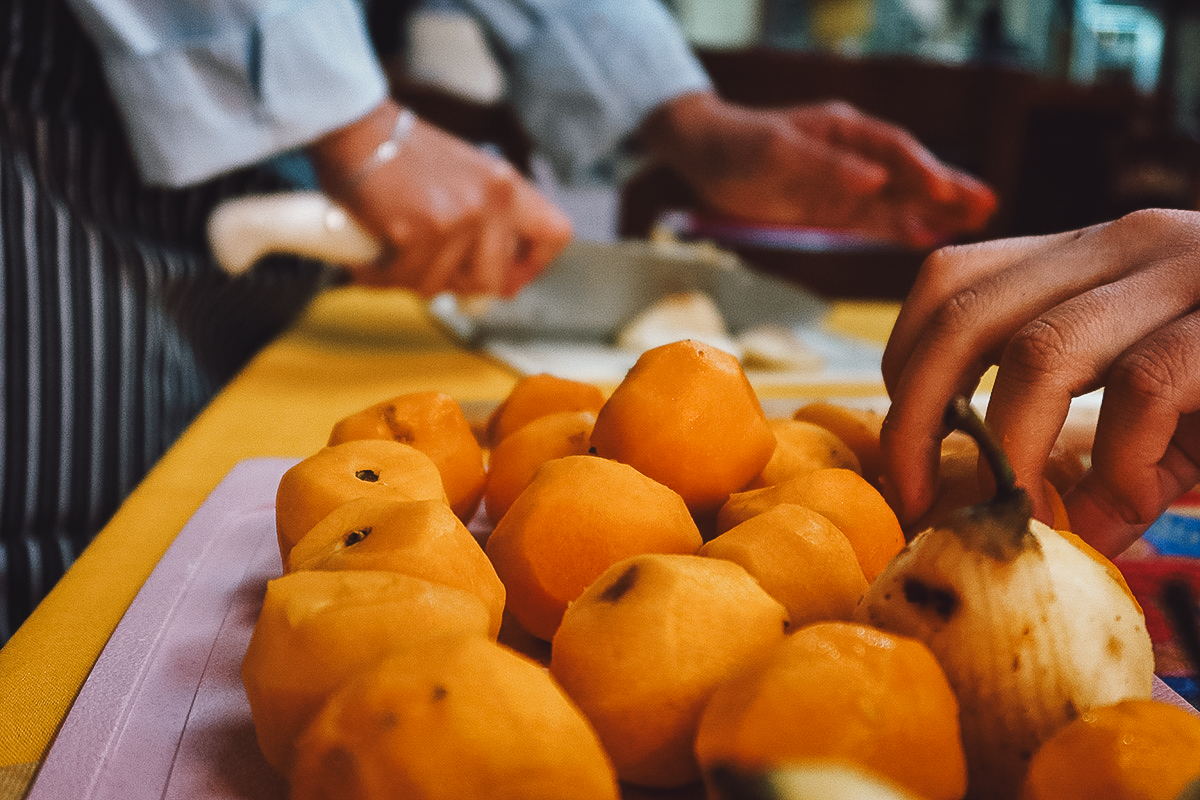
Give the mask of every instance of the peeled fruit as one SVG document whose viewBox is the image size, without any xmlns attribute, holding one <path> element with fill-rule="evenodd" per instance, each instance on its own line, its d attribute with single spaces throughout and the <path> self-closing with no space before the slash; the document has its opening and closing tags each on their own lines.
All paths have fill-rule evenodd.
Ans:
<svg viewBox="0 0 1200 800">
<path fill-rule="evenodd" d="M 1113 565 L 1074 536 L 1062 534 L 1031 518 L 1028 495 L 1014 484 L 1011 466 L 965 399 L 959 397 L 948 410 L 947 422 L 975 434 L 996 475 L 997 496 L 948 516 L 938 526 L 922 531 L 870 586 L 857 615 L 862 621 L 925 641 L 938 658 L 958 696 L 970 775 L 970 797 L 1011 799 L 1017 795 L 1033 752 L 1055 731 L 1092 708 L 1150 696 L 1154 661 L 1142 611 Z"/>
<path fill-rule="evenodd" d="M 547 414 L 566 411 L 597 413 L 605 401 L 604 393 L 596 385 L 543 373 L 522 377 L 506 397 L 490 415 L 486 424 L 486 436 L 488 442 L 493 448 L 509 435 L 535 419 Z"/>
<path fill-rule="evenodd" d="M 845 468 L 861 474 L 860 462 L 854 452 L 832 432 L 821 426 L 810 422 L 787 419 L 772 419 L 767 422 L 776 436 L 777 444 L 771 458 L 758 475 L 744 488 L 751 489 L 776 484 L 821 468 Z"/>
<path fill-rule="evenodd" d="M 547 461 L 571 455 L 586 455 L 590 446 L 590 436 L 596 415 L 590 411 L 572 412 L 568 411 L 547 414 L 532 421 L 505 437 L 491 452 L 484 496 L 487 516 L 494 525 L 500 519 L 533 478 L 539 467 Z"/>
<path fill-rule="evenodd" d="M 873 410 L 855 408 L 841 404 L 824 401 L 815 401 L 802 406 L 793 413 L 792 419 L 820 425 L 833 433 L 854 452 L 859 461 L 861 474 L 875 486 L 884 469 L 880 446 L 880 435 L 884 416 Z"/>
<path fill-rule="evenodd" d="M 304 536 L 290 552 L 284 572 L 303 570 L 379 570 L 403 573 L 468 591 L 478 597 L 489 610 L 492 620 L 490 633 L 493 638 L 499 633 L 505 602 L 504 586 L 482 548 L 462 522 L 445 503 L 435 500 L 402 500 L 359 498 L 339 506 Z"/>
<path fill-rule="evenodd" d="M 356 497 L 382 497 L 412 500 L 434 499 L 448 503 L 440 472 L 429 456 L 412 446 L 386 439 L 361 439 L 325 447 L 288 469 L 281 478 L 276 495 L 276 526 L 281 558 L 286 561 L 291 548 L 313 527 L 338 506 Z"/>
<path fill-rule="evenodd" d="M 291 774 L 291 800 L 471 800 L 617 800 L 619 793 L 613 770 L 590 725 L 541 666 L 496 643 L 477 637 L 457 636 L 431 641 L 421 648 L 405 651 L 352 678 L 328 701 L 299 741 L 296 765 Z"/>
<path fill-rule="evenodd" d="M 905 544 L 904 533 L 894 512 L 883 497 L 865 478 L 850 470 L 826 467 L 774 485 L 732 494 L 718 512 L 716 529 L 723 532 L 777 505 L 786 504 L 800 505 L 815 511 L 830 520 L 849 540 L 857 555 L 867 581 L 873 580 Z"/>
<path fill-rule="evenodd" d="M 715 789 L 712 794 L 716 797 L 754 798 L 758 800 L 926 800 L 879 776 L 855 766 L 818 759 L 796 763 L 785 767 L 759 772 L 744 773 L 729 769 L 717 769 L 709 778 Z"/>
<path fill-rule="evenodd" d="M 694 554 L 702 543 L 701 535 L 680 496 L 627 465 L 586 454 L 547 461 L 497 525 L 486 542 L 486 552 L 507 589 L 508 610 L 528 632 L 545 641 L 551 640 L 569 603 L 614 563 L 632 555 L 649 552 Z"/>
<path fill-rule="evenodd" d="M 491 623 L 488 611 L 477 597 L 463 590 L 396 573 L 369 571 L 304 571 L 269 581 L 262 609 L 243 660 L 241 673 L 261 750 L 268 763 L 285 775 L 291 761 L 295 740 L 329 693 L 387 653 L 412 647 L 429 637 L 451 633 L 468 633 L 486 639 Z"/>
<path fill-rule="evenodd" d="M 707 542 L 699 551 L 700 555 L 734 561 L 748 571 L 768 593 L 786 607 L 792 625 L 796 627 L 812 622 L 838 619 L 849 620 L 867 588 L 867 582 L 852 546 L 844 534 L 824 516 L 802 506 L 782 504 L 751 518 Z"/>
<path fill-rule="evenodd" d="M 328 444 L 333 445 L 357 439 L 388 439 L 413 446 L 430 457 L 438 468 L 450 506 L 463 522 L 471 521 L 481 499 L 485 482 L 485 467 L 483 451 L 461 407 L 453 397 L 442 392 L 428 391 L 404 394 L 366 408 L 337 422 L 332 429 Z"/>
<path fill-rule="evenodd" d="M 1157 700 L 1130 700 L 1113 705 L 1094 708 L 1063 727 L 1040 746 L 1030 765 L 1020 800 L 1091 800 L 1102 797 L 1108 800 L 1175 800 L 1189 784 L 1200 778 L 1200 717 L 1194 712 Z"/>
<path fill-rule="evenodd" d="M 770 653 L 717 688 L 703 711 L 694 745 L 709 786 L 716 789 L 712 774 L 728 768 L 743 772 L 778 770 L 810 761 L 843 763 L 890 781 L 926 800 L 959 800 L 966 788 L 966 765 L 959 735 L 958 706 L 954 693 L 930 649 L 917 640 L 846 622 L 821 622 L 798 629 Z"/>
<path fill-rule="evenodd" d="M 649 787 L 677 787 L 696 781 L 700 774 L 692 747 L 701 711 L 713 692 L 730 677 L 783 642 L 789 625 L 785 608 L 767 594 L 745 570 L 733 562 L 691 555 L 645 554 L 614 564 L 570 605 L 552 642 L 550 671 L 593 724 L 623 781 Z"/>
<path fill-rule="evenodd" d="M 693 340 L 684 340 L 654 348 L 643 353 L 599 411 L 592 433 L 592 446 L 598 455 L 625 463 L 679 493 L 695 515 L 711 514 L 733 493 L 743 488 L 766 466 L 777 444 L 757 397 L 736 356 Z"/>
</svg>

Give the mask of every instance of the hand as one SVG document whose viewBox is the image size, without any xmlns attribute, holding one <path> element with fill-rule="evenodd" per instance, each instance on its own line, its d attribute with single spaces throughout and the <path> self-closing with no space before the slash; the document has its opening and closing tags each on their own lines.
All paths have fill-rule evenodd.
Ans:
<svg viewBox="0 0 1200 800">
<path fill-rule="evenodd" d="M 571 239 L 569 220 L 507 163 L 418 119 L 397 155 L 347 186 L 347 180 L 391 133 L 399 108 L 389 100 L 361 120 L 323 138 L 311 147 L 323 188 L 388 246 L 385 255 L 376 263 L 350 266 L 353 281 L 365 285 L 406 287 L 428 297 L 441 292 L 511 296 L 541 271 Z"/>
<path fill-rule="evenodd" d="M 1065 234 L 998 241 L 939 250 L 926 261 L 895 325 L 883 358 L 883 376 L 893 401 L 881 436 L 892 498 L 905 522 L 916 518 L 932 501 L 944 409 L 954 393 L 970 394 L 991 364 L 999 365 L 986 417 L 1011 459 L 1019 483 L 1029 491 L 1038 517 L 1048 521 L 1051 509 L 1041 487 L 1048 460 L 1073 398 L 1103 386 L 1104 392 L 1092 450 L 1092 467 L 1063 497 L 1073 530 L 1109 557 L 1129 546 L 1170 504 L 1200 479 L 1200 212 L 1152 210 L 1136 212 L 1113 222 Z"/>
<path fill-rule="evenodd" d="M 752 109 L 731 105 L 710 94 L 690 94 L 669 102 L 652 114 L 642 129 L 650 149 L 688 181 L 712 207 L 724 213 L 757 221 L 849 230 L 919 248 L 933 247 L 956 235 L 981 228 L 994 212 L 997 201 L 992 191 L 976 179 L 940 162 L 908 133 L 839 102 L 770 110 Z"/>
</svg>

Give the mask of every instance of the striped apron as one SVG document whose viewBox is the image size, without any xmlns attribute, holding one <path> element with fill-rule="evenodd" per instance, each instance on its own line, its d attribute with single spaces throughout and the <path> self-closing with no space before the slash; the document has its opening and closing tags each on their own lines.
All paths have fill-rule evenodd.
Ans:
<svg viewBox="0 0 1200 800">
<path fill-rule="evenodd" d="M 7 639 L 105 523 L 123 499 L 215 393 L 260 348 L 294 319 L 327 277 L 318 265 L 274 257 L 239 279 L 228 278 L 214 264 L 204 242 L 204 224 L 213 204 L 230 195 L 284 188 L 279 178 L 267 169 L 247 170 L 183 191 L 142 186 L 102 77 L 97 53 L 62 0 L 5 0 L 0 11 L 0 372 L 0 643 Z"/>
</svg>

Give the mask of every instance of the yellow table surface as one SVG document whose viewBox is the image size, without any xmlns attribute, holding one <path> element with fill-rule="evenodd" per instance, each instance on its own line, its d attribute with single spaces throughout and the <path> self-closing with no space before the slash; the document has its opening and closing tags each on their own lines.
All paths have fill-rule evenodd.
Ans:
<svg viewBox="0 0 1200 800">
<path fill-rule="evenodd" d="M 70 570 L 0 652 L 0 800 L 21 796 L 112 631 L 164 552 L 204 499 L 241 459 L 266 456 L 305 457 L 323 446 L 336 420 L 383 399 L 411 391 L 439 390 L 465 403 L 497 402 L 507 394 L 519 376 L 506 366 L 461 346 L 430 320 L 416 299 L 407 293 L 336 289 L 319 296 L 298 324 L 261 352 L 215 399 L 151 471 Z M 830 330 L 884 342 L 895 320 L 899 304 L 884 302 L 837 302 L 825 324 Z M 871 396 L 883 393 L 881 382 L 830 387 L 774 387 L 763 397 Z"/>
</svg>

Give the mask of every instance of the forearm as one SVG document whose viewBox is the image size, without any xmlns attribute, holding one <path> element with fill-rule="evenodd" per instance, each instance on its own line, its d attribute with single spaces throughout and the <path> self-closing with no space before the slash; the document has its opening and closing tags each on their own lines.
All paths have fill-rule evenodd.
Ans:
<svg viewBox="0 0 1200 800">
<path fill-rule="evenodd" d="M 123 119 L 143 179 L 150 183 L 179 186 L 193 183 L 301 146 L 368 113 L 386 98 L 387 84 L 363 27 L 361 10 L 355 0 L 311 0 L 283 3 L 266 0 L 244 0 L 239 9 L 216 3 L 162 4 L 154 7 L 120 0 L 70 0 L 74 11 L 99 48 L 107 80 Z"/>
</svg>

